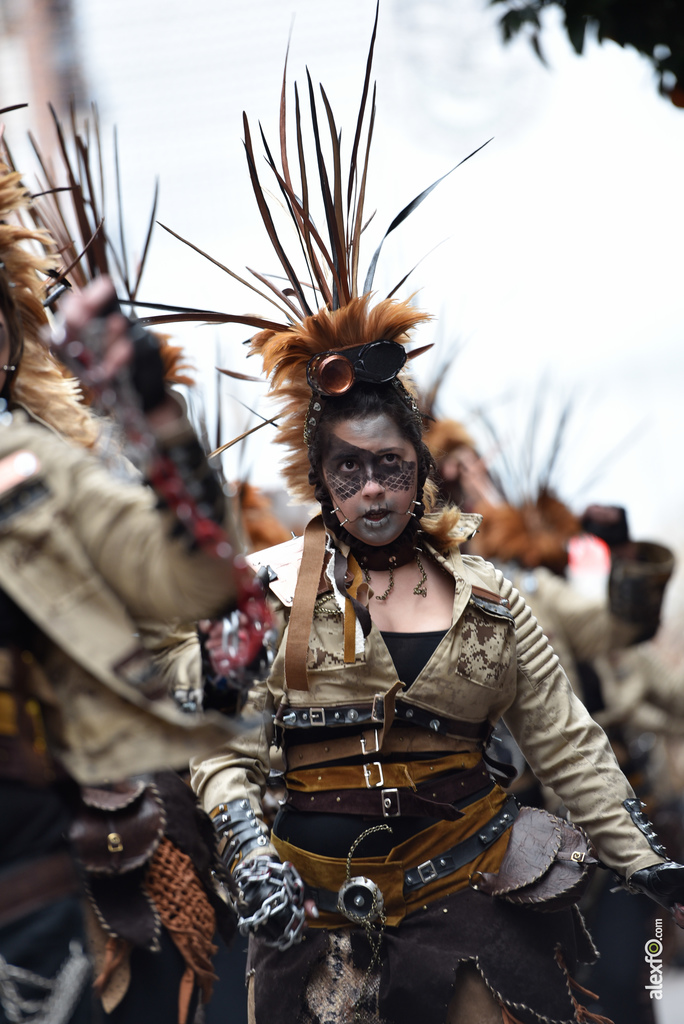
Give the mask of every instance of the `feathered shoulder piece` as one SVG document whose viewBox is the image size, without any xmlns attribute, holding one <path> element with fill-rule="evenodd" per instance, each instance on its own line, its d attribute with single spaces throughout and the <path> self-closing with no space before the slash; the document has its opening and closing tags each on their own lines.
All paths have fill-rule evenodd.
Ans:
<svg viewBox="0 0 684 1024">
<path fill-rule="evenodd" d="M 325 307 L 284 331 L 265 330 L 252 339 L 251 352 L 262 357 L 265 372 L 271 380 L 271 392 L 281 408 L 277 440 L 290 450 L 283 468 L 288 487 L 294 497 L 304 501 L 313 499 L 313 490 L 308 482 L 309 462 L 304 437 L 307 414 L 312 393 L 307 382 L 306 367 L 312 356 L 331 350 L 338 351 L 383 339 L 405 344 L 409 341 L 408 332 L 418 324 L 429 319 L 429 315 L 420 311 L 407 302 L 386 299 L 371 307 L 371 295 L 352 299 L 345 305 L 333 311 Z M 414 392 L 410 377 L 399 375 L 410 394 Z"/>
</svg>

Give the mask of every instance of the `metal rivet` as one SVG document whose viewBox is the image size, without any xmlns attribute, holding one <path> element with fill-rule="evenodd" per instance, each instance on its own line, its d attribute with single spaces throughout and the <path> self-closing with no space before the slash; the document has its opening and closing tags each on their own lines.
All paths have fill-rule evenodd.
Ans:
<svg viewBox="0 0 684 1024">
<path fill-rule="evenodd" d="M 440 720 L 435 718 L 430 721 L 429 725 L 432 730 L 437 731 L 439 730 L 440 724 Z"/>
<path fill-rule="evenodd" d="M 413 718 L 414 714 L 414 712 L 411 708 L 406 711 L 406 718 Z"/>
<path fill-rule="evenodd" d="M 356 721 L 359 717 L 359 712 L 353 708 L 348 711 L 348 717 L 350 721 Z"/>
</svg>

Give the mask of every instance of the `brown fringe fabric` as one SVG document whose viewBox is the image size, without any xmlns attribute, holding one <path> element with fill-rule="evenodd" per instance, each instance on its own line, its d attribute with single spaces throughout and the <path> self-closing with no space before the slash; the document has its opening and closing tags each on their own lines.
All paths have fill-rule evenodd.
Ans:
<svg viewBox="0 0 684 1024">
<path fill-rule="evenodd" d="M 131 949 L 131 945 L 124 940 L 111 935 L 107 940 L 105 951 L 105 959 L 100 973 L 93 983 L 93 990 L 100 999 L 108 986 L 113 975 Z"/>
<path fill-rule="evenodd" d="M 615 1024 L 610 1018 L 599 1014 L 595 1014 L 579 1003 L 575 996 L 571 994 L 572 1003 L 575 1009 L 575 1017 L 578 1024 Z M 560 950 L 557 950 L 555 956 L 557 962 L 565 974 L 570 988 L 593 1000 L 598 1000 L 599 996 L 591 992 L 571 977 L 566 967 Z"/>
<path fill-rule="evenodd" d="M 201 990 L 203 1002 L 209 1002 L 216 977 L 213 971 L 212 958 L 217 949 L 212 940 L 216 930 L 215 913 L 208 900 L 189 857 L 172 844 L 168 838 L 163 837 L 149 866 L 144 884 L 158 911 L 162 922 L 186 962 L 186 969 L 179 994 L 179 1024 L 184 1024 L 192 991 L 192 977 Z"/>
</svg>

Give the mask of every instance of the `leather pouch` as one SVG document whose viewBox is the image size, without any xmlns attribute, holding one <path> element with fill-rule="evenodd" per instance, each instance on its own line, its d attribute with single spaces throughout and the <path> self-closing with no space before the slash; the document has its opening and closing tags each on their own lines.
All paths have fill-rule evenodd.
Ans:
<svg viewBox="0 0 684 1024">
<path fill-rule="evenodd" d="M 595 853 L 585 832 L 578 826 L 538 808 L 521 807 L 513 825 L 507 850 L 497 873 L 481 873 L 473 878 L 471 885 L 478 890 L 514 903 L 527 904 L 541 911 L 556 911 L 577 902 L 581 898 L 598 863 Z"/>
<path fill-rule="evenodd" d="M 166 818 L 157 787 L 140 779 L 132 779 L 104 788 L 82 787 L 80 806 L 72 823 L 69 834 L 78 859 L 87 872 L 98 875 L 120 875 L 131 871 L 149 862 L 157 848 L 164 833 Z"/>
</svg>

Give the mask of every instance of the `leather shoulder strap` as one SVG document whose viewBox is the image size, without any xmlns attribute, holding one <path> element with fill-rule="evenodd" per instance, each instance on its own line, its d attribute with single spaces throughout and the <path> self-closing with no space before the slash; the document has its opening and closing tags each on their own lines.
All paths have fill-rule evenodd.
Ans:
<svg viewBox="0 0 684 1024">
<path fill-rule="evenodd" d="M 308 682 L 306 664 L 315 601 L 317 596 L 326 547 L 326 535 L 322 517 L 318 515 L 308 523 L 304 533 L 304 545 L 288 627 L 285 655 L 285 681 L 289 689 L 308 690 Z"/>
</svg>

